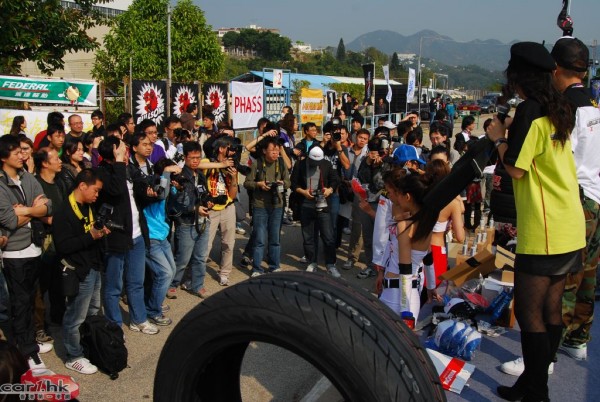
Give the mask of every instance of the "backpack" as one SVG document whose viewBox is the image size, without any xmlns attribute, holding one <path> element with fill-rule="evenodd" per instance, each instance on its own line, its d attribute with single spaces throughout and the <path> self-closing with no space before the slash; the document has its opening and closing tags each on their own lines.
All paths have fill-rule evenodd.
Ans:
<svg viewBox="0 0 600 402">
<path fill-rule="evenodd" d="M 102 371 L 108 374 L 111 380 L 118 378 L 119 374 L 127 365 L 128 352 L 125 346 L 124 335 L 121 327 L 102 316 L 88 316 L 80 327 L 81 340 L 81 344 L 84 350 L 84 354 L 88 360 Z"/>
</svg>

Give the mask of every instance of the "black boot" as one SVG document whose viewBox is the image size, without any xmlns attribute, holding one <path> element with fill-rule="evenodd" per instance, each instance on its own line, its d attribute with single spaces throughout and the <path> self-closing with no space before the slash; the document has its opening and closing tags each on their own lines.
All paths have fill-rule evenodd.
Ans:
<svg viewBox="0 0 600 402">
<path fill-rule="evenodd" d="M 521 332 L 521 339 L 523 356 L 525 367 L 526 368 L 513 387 L 501 386 L 497 388 L 498 395 L 504 399 L 511 401 L 543 401 L 548 399 L 548 366 L 552 357 L 550 353 L 550 344 L 548 334 L 545 332 L 541 333 Z"/>
<path fill-rule="evenodd" d="M 558 325 L 546 324 L 546 330 L 548 334 L 549 341 L 550 347 L 550 363 L 556 361 L 556 354 L 561 342 L 564 329 L 563 325 Z"/>
</svg>

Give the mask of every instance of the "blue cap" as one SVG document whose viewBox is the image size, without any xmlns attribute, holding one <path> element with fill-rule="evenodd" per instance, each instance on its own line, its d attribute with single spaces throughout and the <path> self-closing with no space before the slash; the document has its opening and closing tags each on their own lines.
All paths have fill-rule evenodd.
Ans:
<svg viewBox="0 0 600 402">
<path fill-rule="evenodd" d="M 426 164 L 426 162 L 419 157 L 416 147 L 411 145 L 403 144 L 398 147 L 394 150 L 393 156 L 394 162 L 401 164 L 405 163 L 409 161 L 417 161 L 422 164 Z"/>
</svg>

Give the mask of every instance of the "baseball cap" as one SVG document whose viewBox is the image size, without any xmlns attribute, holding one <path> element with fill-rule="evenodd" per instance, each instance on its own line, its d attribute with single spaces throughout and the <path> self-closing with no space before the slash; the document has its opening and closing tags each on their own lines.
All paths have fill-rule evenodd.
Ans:
<svg viewBox="0 0 600 402">
<path fill-rule="evenodd" d="M 393 122 L 389 121 L 385 121 L 383 125 L 383 127 L 385 127 L 391 130 L 396 128 L 397 127 Z"/>
<path fill-rule="evenodd" d="M 319 147 L 314 147 L 310 150 L 309 154 L 309 158 L 312 160 L 316 161 L 320 161 L 324 158 L 324 154 L 323 150 Z"/>
<path fill-rule="evenodd" d="M 416 147 L 411 145 L 403 144 L 396 148 L 393 154 L 393 158 L 396 163 L 404 163 L 410 161 L 417 161 L 422 164 L 426 164 L 426 162 L 419 157 Z"/>
<path fill-rule="evenodd" d="M 585 44 L 579 39 L 569 36 L 564 36 L 556 42 L 551 52 L 552 56 L 556 62 L 556 64 L 566 69 L 578 72 L 585 72 L 587 71 L 589 56 L 589 50 Z"/>
</svg>

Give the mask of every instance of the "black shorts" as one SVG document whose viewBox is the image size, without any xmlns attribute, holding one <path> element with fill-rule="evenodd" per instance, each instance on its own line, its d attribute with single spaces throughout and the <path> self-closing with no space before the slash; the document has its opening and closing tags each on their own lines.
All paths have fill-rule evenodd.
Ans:
<svg viewBox="0 0 600 402">
<path fill-rule="evenodd" d="M 531 275 L 548 276 L 564 275 L 568 273 L 575 273 L 580 271 L 583 267 L 582 255 L 583 249 L 562 254 L 546 255 L 516 254 L 514 266 L 516 271 L 526 273 Z"/>
</svg>

